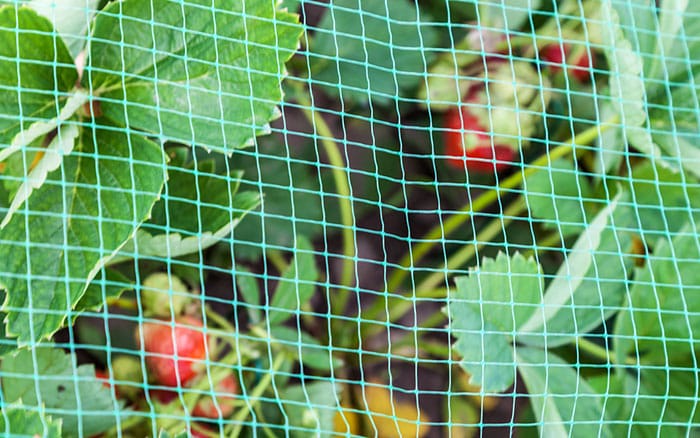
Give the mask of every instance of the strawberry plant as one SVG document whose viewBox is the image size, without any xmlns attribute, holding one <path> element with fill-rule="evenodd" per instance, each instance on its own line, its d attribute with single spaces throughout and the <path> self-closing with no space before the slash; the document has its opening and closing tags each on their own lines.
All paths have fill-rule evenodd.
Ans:
<svg viewBox="0 0 700 438">
<path fill-rule="evenodd" d="M 514 0 L 510 2 L 309 0 L 0 0 L 0 314 L 0 426 L 6 434 L 38 436 L 404 436 L 538 435 L 543 436 L 693 435 L 698 431 L 697 370 L 700 184 L 698 168 L 698 5 L 685 1 Z"/>
<path fill-rule="evenodd" d="M 269 1 L 191 1 L 181 3 L 164 0 L 125 2 L 69 1 L 56 5 L 41 1 L 0 5 L 0 86 L 0 133 L 2 170 L 0 252 L 3 262 L 0 285 L 4 291 L 3 370 L 28 377 L 2 380 L 3 400 L 23 406 L 43 406 L 41 413 L 60 420 L 62 434 L 92 436 L 115 426 L 123 404 L 107 394 L 108 388 L 97 389 L 93 370 L 72 365 L 75 360 L 47 344 L 37 354 L 24 347 L 49 341 L 59 329 L 71 324 L 81 312 L 100 309 L 139 282 L 138 276 L 124 276 L 117 267 L 146 258 L 184 257 L 201 251 L 227 237 L 242 218 L 260 203 L 259 193 L 239 191 L 241 172 L 212 175 L 206 160 L 192 161 L 192 148 L 223 154 L 254 144 L 255 136 L 269 132 L 269 122 L 278 116 L 284 64 L 296 47 L 301 30 L 295 15 L 279 10 Z M 167 385 L 183 384 L 194 377 L 189 360 L 205 360 L 205 349 L 190 332 L 175 329 L 175 352 L 157 329 L 152 324 L 143 325 L 147 349 L 186 356 L 178 365 L 179 372 L 167 373 L 168 359 L 148 357 L 150 373 Z M 38 393 L 30 383 L 40 376 L 73 374 L 77 372 L 82 381 L 52 382 Z M 62 413 L 80 406 L 83 413 L 95 408 L 101 415 L 83 417 Z M 193 213 L 194 203 L 207 206 Z M 181 311 L 174 302 L 171 311 Z"/>
</svg>

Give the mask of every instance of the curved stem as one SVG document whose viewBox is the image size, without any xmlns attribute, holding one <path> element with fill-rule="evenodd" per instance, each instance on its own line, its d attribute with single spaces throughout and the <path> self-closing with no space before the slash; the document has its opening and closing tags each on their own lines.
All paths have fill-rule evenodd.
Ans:
<svg viewBox="0 0 700 438">
<path fill-rule="evenodd" d="M 250 413 L 257 405 L 262 395 L 270 384 L 276 372 L 279 371 L 286 359 L 286 355 L 282 352 L 279 352 L 269 372 L 264 373 L 263 376 L 258 384 L 248 396 L 248 403 L 240 409 L 234 418 L 235 427 L 228 436 L 237 437 L 239 436 L 244 425 L 244 422 Z"/>
<path fill-rule="evenodd" d="M 401 259 L 399 263 L 400 267 L 394 269 L 388 280 L 386 287 L 387 292 L 398 289 L 406 277 L 412 272 L 412 268 L 425 257 L 435 244 L 443 242 L 446 237 L 462 225 L 476 212 L 481 212 L 499 198 L 502 191 L 513 189 L 521 185 L 524 179 L 546 167 L 551 161 L 568 155 L 578 146 L 588 144 L 617 122 L 618 117 L 616 116 L 605 122 L 592 127 L 580 133 L 573 138 L 536 159 L 520 172 L 514 174 L 505 179 L 498 185 L 476 197 L 471 204 L 465 206 L 429 231 L 419 243 Z"/>
<path fill-rule="evenodd" d="M 438 286 L 444 281 L 445 275 L 445 271 L 452 271 L 461 267 L 473 258 L 476 254 L 477 250 L 481 248 L 489 242 L 500 233 L 512 222 L 514 218 L 526 211 L 527 207 L 524 199 L 520 197 L 505 209 L 500 217 L 494 219 L 478 233 L 475 240 L 475 244 L 465 246 L 461 249 L 453 254 L 448 260 L 444 268 L 436 270 L 423 280 L 416 288 L 417 294 L 423 291 L 431 290 Z"/>
<path fill-rule="evenodd" d="M 351 286 L 353 282 L 355 249 L 354 228 L 354 219 L 352 211 L 351 192 L 347 167 L 330 128 L 319 112 L 314 110 L 310 99 L 306 94 L 305 89 L 297 84 L 289 83 L 299 91 L 295 96 L 306 118 L 312 125 L 317 133 L 316 137 L 323 148 L 332 167 L 332 173 L 338 197 L 341 218 L 343 242 L 343 266 L 340 284 L 344 286 Z M 350 293 L 344 289 L 339 292 L 338 299 L 332 305 L 333 313 L 337 314 L 345 309 Z"/>
<path fill-rule="evenodd" d="M 443 268 L 435 270 L 416 287 L 414 299 L 403 301 L 389 307 L 388 322 L 396 321 L 405 315 L 416 303 L 416 299 L 425 299 L 429 298 L 444 299 L 447 293 L 447 289 L 438 289 L 444 293 L 438 296 L 434 291 L 444 282 L 446 273 L 459 268 L 473 258 L 477 251 L 499 234 L 517 216 L 527 209 L 524 199 L 520 197 L 506 208 L 500 216 L 492 220 L 486 227 L 482 228 L 475 238 L 474 244 L 467 245 L 450 256 Z M 376 300 L 369 309 L 363 312 L 363 320 L 373 321 L 385 310 L 386 302 L 381 298 Z M 379 331 L 384 330 L 383 326 L 373 325 L 371 329 L 368 329 L 364 336 L 375 336 Z"/>
<path fill-rule="evenodd" d="M 592 357 L 597 358 L 606 363 L 617 364 L 617 361 L 608 349 L 597 344 L 587 339 L 582 336 L 576 338 L 576 345 L 579 351 L 583 352 Z"/>
</svg>

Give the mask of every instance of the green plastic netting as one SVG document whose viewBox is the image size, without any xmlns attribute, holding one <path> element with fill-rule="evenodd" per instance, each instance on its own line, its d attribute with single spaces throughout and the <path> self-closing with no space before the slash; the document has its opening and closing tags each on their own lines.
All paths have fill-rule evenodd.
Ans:
<svg viewBox="0 0 700 438">
<path fill-rule="evenodd" d="M 689 0 L 0 0 L 0 271 L 0 432 L 3 436 L 168 437 L 302 436 L 455 437 L 486 436 L 695 436 L 700 434 L 700 381 L 695 336 L 700 337 L 700 61 L 700 2 Z"/>
</svg>

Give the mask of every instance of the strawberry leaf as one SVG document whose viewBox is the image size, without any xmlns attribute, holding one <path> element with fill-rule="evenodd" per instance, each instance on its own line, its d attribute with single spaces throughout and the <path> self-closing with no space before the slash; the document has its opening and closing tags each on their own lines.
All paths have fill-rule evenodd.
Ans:
<svg viewBox="0 0 700 438">
<path fill-rule="evenodd" d="M 280 279 L 269 307 L 267 319 L 271 325 L 281 324 L 294 315 L 299 316 L 304 307 L 307 306 L 314 293 L 319 275 L 315 264 L 313 248 L 308 240 L 302 236 L 298 236 L 295 256 Z"/>
<path fill-rule="evenodd" d="M 612 437 L 611 432 L 603 420 L 602 400 L 600 395 L 567 363 L 552 353 L 532 348 L 518 348 L 516 352 L 519 370 L 529 394 L 529 398 L 538 421 L 540 436 L 553 437 L 585 437 L 589 436 Z"/>
<path fill-rule="evenodd" d="M 255 324 L 259 323 L 262 319 L 261 305 L 260 300 L 260 290 L 257 282 L 257 278 L 245 268 L 241 266 L 236 266 L 236 277 L 237 292 L 242 296 L 245 301 L 244 305 L 252 323 Z"/>
<path fill-rule="evenodd" d="M 459 277 L 455 279 L 457 291 L 451 294 L 448 308 L 451 334 L 457 339 L 453 349 L 462 357 L 460 364 L 472 377 L 470 383 L 481 387 L 486 391 L 503 391 L 513 384 L 516 372 L 515 368 L 516 364 L 512 343 L 512 337 L 535 312 L 542 313 L 539 304 L 542 298 L 543 290 L 542 271 L 533 258 L 527 259 L 519 254 L 510 257 L 500 252 L 495 259 L 484 259 L 478 270 L 474 271 L 467 277 Z"/>
<path fill-rule="evenodd" d="M 563 237 L 582 232 L 585 228 L 587 213 L 584 202 L 593 198 L 592 190 L 588 181 L 577 170 L 571 161 L 562 159 L 554 162 L 546 169 L 531 174 L 526 177 L 524 188 L 528 206 L 533 216 L 544 220 L 541 225 L 545 228 L 558 230 Z"/>
<path fill-rule="evenodd" d="M 285 75 L 284 63 L 296 49 L 301 30 L 295 15 L 274 10 L 274 1 L 242 2 L 238 0 L 191 0 L 187 2 L 126 0 L 109 4 L 96 18 L 90 48 L 90 56 L 86 69 L 91 73 L 83 75 L 83 86 L 99 96 L 101 110 L 106 117 L 119 125 L 151 132 L 163 138 L 188 144 L 195 144 L 220 152 L 231 153 L 233 149 L 252 144 L 254 135 L 269 131 L 268 122 L 279 115 L 276 105 L 283 99 L 279 80 Z"/>
<path fill-rule="evenodd" d="M 101 268 L 134 233 L 136 228 L 146 219 L 162 189 L 164 181 L 164 156 L 160 147 L 143 138 L 110 131 L 95 130 L 94 137 L 83 136 L 72 154 L 64 158 L 61 168 L 48 174 L 45 184 L 38 188 L 0 233 L 0 256 L 6 268 L 0 273 L 0 284 L 8 291 L 3 310 L 9 314 L 6 320 L 8 335 L 17 337 L 20 344 L 40 340 L 52 334 L 66 322 L 67 315 L 82 297 L 89 283 Z"/>
<path fill-rule="evenodd" d="M 324 372 L 328 372 L 342 366 L 343 362 L 339 359 L 332 357 L 330 348 L 322 345 L 318 340 L 309 334 L 296 328 L 291 328 L 283 326 L 271 326 L 269 332 L 269 339 L 267 340 L 272 347 L 279 347 L 293 356 L 302 366 Z"/>
<path fill-rule="evenodd" d="M 25 436 L 51 438 L 59 438 L 63 436 L 61 433 L 61 422 L 43 416 L 40 412 L 29 410 L 25 410 L 20 407 L 12 407 L 4 409 L 0 418 L 0 429 L 8 436 Z"/>
<path fill-rule="evenodd" d="M 665 364 L 690 357 L 696 349 L 691 340 L 700 336 L 700 252 L 698 245 L 698 230 L 695 226 L 688 224 L 670 241 L 662 239 L 655 245 L 653 254 L 649 255 L 645 266 L 637 270 L 625 309 L 618 316 L 615 328 L 615 333 L 618 339 L 616 343 L 616 354 L 620 357 L 624 357 L 634 351 L 644 362 Z"/>
<path fill-rule="evenodd" d="M 92 310 L 97 311 L 107 304 L 110 299 L 118 298 L 124 292 L 132 288 L 133 284 L 128 278 L 119 272 L 111 269 L 106 269 L 91 281 L 84 294 L 74 308 L 77 312 Z"/>
<path fill-rule="evenodd" d="M 135 238 L 127 243 L 110 263 L 114 264 L 133 257 L 173 258 L 203 251 L 231 234 L 231 232 L 250 211 L 260 204 L 260 194 L 251 191 L 239 192 L 242 172 L 231 172 L 228 176 L 215 174 L 211 162 L 205 161 L 200 163 L 196 171 L 191 164 L 180 166 L 176 164 L 168 166 L 168 178 L 162 199 L 155 204 L 152 214 L 152 218 L 137 231 Z"/>
<path fill-rule="evenodd" d="M 51 21 L 72 55 L 75 58 L 85 45 L 87 30 L 99 4 L 99 0 L 62 0 L 58 2 L 55 0 L 29 0 L 21 3 L 23 3 Z M 2 0 L 0 3 L 16 4 L 16 0 Z"/>
<path fill-rule="evenodd" d="M 430 17 L 416 8 L 414 1 L 394 0 L 388 2 L 352 0 L 334 0 L 319 23 L 310 46 L 311 73 L 315 83 L 325 86 L 326 92 L 351 100 L 363 102 L 370 100 L 375 103 L 388 104 L 398 97 L 405 97 L 408 91 L 419 85 L 424 79 L 428 66 L 435 55 L 438 35 L 430 23 Z"/>
<path fill-rule="evenodd" d="M 522 328 L 522 332 L 516 336 L 519 341 L 529 345 L 544 346 L 549 348 L 571 342 L 575 337 L 584 334 L 603 323 L 606 317 L 615 312 L 623 299 L 626 268 L 631 262 L 622 255 L 619 246 L 629 241 L 629 236 L 616 233 L 615 228 L 609 223 L 620 199 L 620 194 L 604 209 L 600 212 L 579 237 L 548 287 L 542 301 L 542 311 L 534 313 Z M 601 284 L 604 280 L 607 289 L 601 292 Z M 613 226 L 620 226 L 616 221 Z"/>
<path fill-rule="evenodd" d="M 700 43 L 693 38 L 687 37 L 700 31 L 700 2 L 668 0 L 660 2 L 657 10 L 653 1 L 645 0 L 636 0 L 637 5 L 614 6 L 604 2 L 599 9 L 604 22 L 600 24 L 610 71 L 610 93 L 621 121 L 620 128 L 626 140 L 638 149 L 669 167 L 678 168 L 683 167 L 690 173 L 700 177 L 700 170 L 696 164 L 700 158 L 700 149 L 697 145 L 698 139 L 697 98 L 697 79 L 700 70 L 694 61 L 700 51 Z"/>
<path fill-rule="evenodd" d="M 0 224 L 0 229 L 6 227 L 12 216 L 29 197 L 33 190 L 41 186 L 46 180 L 48 173 L 54 171 L 59 168 L 65 155 L 69 155 L 72 151 L 79 133 L 78 127 L 74 125 L 64 125 L 58 131 L 56 136 L 51 142 L 38 160 L 34 166 L 29 169 L 22 169 L 22 174 L 27 175 L 25 180 L 19 186 L 6 213 L 4 218 Z M 28 165 L 31 164 L 25 159 L 22 163 Z"/>
<path fill-rule="evenodd" d="M 42 407 L 43 412 L 55 419 L 62 419 L 62 433 L 67 436 L 92 436 L 105 431 L 115 426 L 119 418 L 124 416 L 122 403 L 112 398 L 111 391 L 97 379 L 92 365 L 74 366 L 75 359 L 58 348 L 47 346 L 39 346 L 29 350 L 23 349 L 3 358 L 1 369 L 3 374 L 2 387 L 5 404 L 21 401 L 25 405 L 34 409 Z"/>
<path fill-rule="evenodd" d="M 31 9 L 2 6 L 0 10 L 0 144 L 9 145 L 13 143 L 13 139 L 23 130 L 29 128 L 34 122 L 50 120 L 58 117 L 60 110 L 67 98 L 67 94 L 74 86 L 79 77 L 70 54 L 61 38 L 57 36 L 51 22 Z M 0 149 L 0 156 L 4 155 L 5 146 Z M 19 144 L 27 144 L 30 140 Z"/>
</svg>

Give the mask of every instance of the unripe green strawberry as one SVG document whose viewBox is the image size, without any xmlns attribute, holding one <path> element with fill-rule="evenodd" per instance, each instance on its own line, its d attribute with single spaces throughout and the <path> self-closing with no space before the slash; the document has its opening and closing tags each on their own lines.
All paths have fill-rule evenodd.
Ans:
<svg viewBox="0 0 700 438">
<path fill-rule="evenodd" d="M 114 358 L 111 363 L 111 369 L 115 380 L 118 384 L 119 393 L 130 399 L 134 399 L 139 395 L 141 391 L 140 387 L 143 381 L 143 372 L 141 364 L 139 360 L 132 356 L 119 355 Z"/>
<path fill-rule="evenodd" d="M 177 317 L 182 314 L 185 307 L 191 299 L 188 295 L 189 289 L 178 277 L 164 273 L 155 273 L 150 275 L 143 281 L 140 294 L 142 305 L 146 314 L 161 317 L 169 317 L 173 316 Z"/>
<path fill-rule="evenodd" d="M 175 327 L 172 327 L 170 321 L 147 322 L 142 325 L 143 348 L 146 353 L 146 362 L 150 378 L 157 383 L 167 386 L 183 386 L 192 380 L 204 370 L 204 360 L 206 359 L 208 338 L 201 332 L 202 322 L 195 318 L 186 316 L 175 320 Z M 140 345 L 140 337 L 137 331 L 137 341 Z"/>
</svg>

